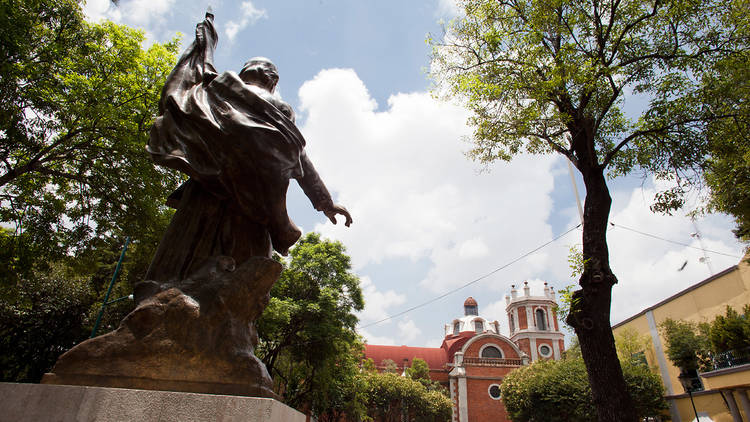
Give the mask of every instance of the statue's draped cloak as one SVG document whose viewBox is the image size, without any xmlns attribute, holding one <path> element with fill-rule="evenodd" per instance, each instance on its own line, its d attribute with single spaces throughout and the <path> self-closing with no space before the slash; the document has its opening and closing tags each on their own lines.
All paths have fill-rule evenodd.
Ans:
<svg viewBox="0 0 750 422">
<path fill-rule="evenodd" d="M 217 75 L 212 63 L 217 37 L 211 15 L 197 27 L 195 40 L 181 58 L 167 80 L 160 101 L 160 114 L 153 126 L 147 148 L 156 163 L 186 173 L 192 179 L 186 184 L 197 183 L 219 200 L 231 201 L 249 220 L 267 227 L 273 247 L 283 254 L 298 239 L 300 232 L 288 216 L 286 208 L 286 193 L 289 179 L 296 178 L 317 210 L 323 210 L 332 205 L 330 195 L 304 153 L 305 141 L 295 124 L 272 104 L 259 96 L 232 71 Z M 175 194 L 179 196 L 186 186 L 182 186 Z"/>
</svg>

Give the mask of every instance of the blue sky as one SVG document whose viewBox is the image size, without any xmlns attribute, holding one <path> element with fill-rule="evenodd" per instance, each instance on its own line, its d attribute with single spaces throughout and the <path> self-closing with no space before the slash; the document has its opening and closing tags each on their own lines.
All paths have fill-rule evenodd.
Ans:
<svg viewBox="0 0 750 422">
<path fill-rule="evenodd" d="M 501 324 L 501 331 L 508 331 L 503 301 L 511 286 L 529 279 L 533 294 L 540 294 L 544 280 L 558 289 L 573 283 L 567 263 L 568 247 L 581 243 L 578 229 L 538 252 L 470 286 L 405 315 L 376 325 L 371 323 L 451 291 L 502 266 L 575 226 L 579 221 L 566 163 L 561 158 L 520 156 L 510 163 L 497 163 L 486 169 L 464 157 L 471 128 L 466 127 L 467 112 L 457 105 L 437 101 L 429 94 L 427 33 L 441 37 L 440 19 L 450 19 L 456 11 L 449 0 L 411 1 L 320 0 L 296 1 L 218 1 L 211 2 L 220 37 L 215 60 L 218 71 L 239 70 L 248 57 L 267 56 L 277 64 L 280 74 L 279 94 L 297 110 L 297 122 L 308 142 L 308 153 L 336 201 L 348 207 L 354 218 L 353 227 L 334 226 L 315 210 L 293 182 L 289 198 L 290 216 L 306 231 L 315 230 L 345 243 L 352 257 L 355 271 L 361 278 L 367 306 L 360 316 L 363 336 L 371 343 L 437 347 L 443 337 L 443 324 L 461 315 L 463 300 L 472 295 L 479 302 L 480 314 Z M 743 248 L 733 239 L 731 219 L 722 215 L 698 219 L 696 227 L 684 214 L 670 217 L 652 214 L 648 207 L 656 189 L 651 178 L 628 177 L 610 183 L 613 199 L 612 221 L 621 226 L 611 229 L 609 239 L 613 270 L 621 282 L 614 288 L 613 324 L 739 261 Z M 109 19 L 143 29 L 151 42 L 168 40 L 178 32 L 184 34 L 183 47 L 189 43 L 209 3 L 189 0 L 121 0 L 116 8 L 107 0 L 89 0 L 86 9 L 90 20 Z M 709 253 L 711 268 L 700 262 L 699 239 L 691 236 L 698 228 L 705 248 L 728 255 Z M 692 246 L 686 247 L 639 235 L 624 228 L 636 229 Z"/>
</svg>

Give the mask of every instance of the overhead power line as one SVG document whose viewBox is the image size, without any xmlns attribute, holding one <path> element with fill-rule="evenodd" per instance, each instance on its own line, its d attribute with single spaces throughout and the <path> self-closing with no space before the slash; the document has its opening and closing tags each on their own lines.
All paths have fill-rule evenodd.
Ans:
<svg viewBox="0 0 750 422">
<path fill-rule="evenodd" d="M 693 249 L 709 252 L 714 254 L 726 256 L 735 258 L 739 259 L 743 257 L 739 256 L 706 249 L 699 247 L 693 246 L 689 244 L 668 239 L 655 235 L 644 232 L 631 228 L 623 226 L 619 224 L 616 224 L 613 222 L 608 223 L 613 227 L 615 227 L 634 232 L 635 233 L 652 238 L 664 241 L 670 243 L 679 245 Z"/>
<path fill-rule="evenodd" d="M 513 260 L 479 277 L 429 300 L 377 321 L 358 327 L 362 329 L 370 327 L 403 315 L 410 312 L 423 307 L 434 302 L 459 291 L 488 277 L 531 255 L 558 240 L 582 225 L 578 224 L 563 233 L 543 244 L 527 252 Z"/>
<path fill-rule="evenodd" d="M 577 228 L 581 227 L 580 223 L 545 243 L 527 252 L 513 260 L 481 276 L 431 299 L 387 317 L 359 327 L 361 329 L 367 328 L 398 317 L 428 305 L 459 291 L 488 277 L 504 269 L 529 256 L 560 239 Z M 678 245 L 719 255 L 731 257 L 739 259 L 740 256 L 725 253 L 696 247 L 686 243 L 672 240 L 662 237 L 610 222 L 611 226 L 634 232 L 641 235 Z"/>
</svg>

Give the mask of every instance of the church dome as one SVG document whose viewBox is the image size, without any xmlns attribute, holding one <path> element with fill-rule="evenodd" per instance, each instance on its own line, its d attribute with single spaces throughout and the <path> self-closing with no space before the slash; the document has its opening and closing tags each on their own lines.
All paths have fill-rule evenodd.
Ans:
<svg viewBox="0 0 750 422">
<path fill-rule="evenodd" d="M 476 301 L 473 297 L 468 297 L 464 303 L 464 306 L 478 306 L 477 302 Z"/>
</svg>

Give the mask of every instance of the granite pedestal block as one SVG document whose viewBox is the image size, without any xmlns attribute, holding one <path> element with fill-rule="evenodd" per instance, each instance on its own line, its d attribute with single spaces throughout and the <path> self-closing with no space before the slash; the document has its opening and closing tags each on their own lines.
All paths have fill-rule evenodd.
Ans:
<svg viewBox="0 0 750 422">
<path fill-rule="evenodd" d="M 0 422 L 90 422 L 205 422 L 303 422 L 307 419 L 303 414 L 273 399 L 264 398 L 131 389 L 59 385 L 0 383 Z"/>
</svg>

